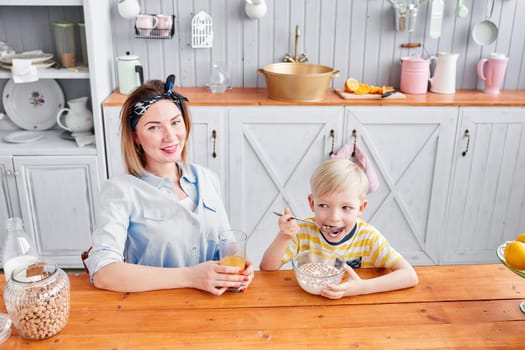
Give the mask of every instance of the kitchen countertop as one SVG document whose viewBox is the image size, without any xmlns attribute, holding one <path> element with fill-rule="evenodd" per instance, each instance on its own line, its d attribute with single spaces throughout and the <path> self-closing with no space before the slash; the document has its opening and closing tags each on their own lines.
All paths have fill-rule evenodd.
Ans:
<svg viewBox="0 0 525 350">
<path fill-rule="evenodd" d="M 345 100 L 338 96 L 334 90 L 330 90 L 326 99 L 318 102 L 286 102 L 269 99 L 265 88 L 234 88 L 222 94 L 213 94 L 206 87 L 192 88 L 180 87 L 174 89 L 187 97 L 193 106 L 285 106 L 289 105 L 340 106 L 482 106 L 486 107 L 505 106 L 525 106 L 525 90 L 503 90 L 500 94 L 495 96 L 486 94 L 479 90 L 459 90 L 454 94 L 443 94 L 429 93 L 422 95 L 406 95 L 406 99 L 391 99 Z M 122 106 L 127 96 L 120 94 L 117 90 L 104 101 L 104 106 Z"/>
<path fill-rule="evenodd" d="M 519 309 L 520 301 L 525 298 L 525 280 L 514 274 L 501 264 L 482 265 L 432 266 L 416 266 L 420 282 L 415 288 L 332 300 L 306 293 L 299 287 L 291 270 L 268 272 L 257 271 L 253 282 L 245 293 L 227 293 L 219 297 L 195 289 L 181 289 L 131 293 L 123 293 L 98 290 L 91 285 L 87 274 L 69 275 L 71 286 L 71 306 L 68 323 L 60 333 L 48 339 L 37 341 L 24 340 L 13 327 L 11 336 L 0 348 L 7 349 L 176 349 L 189 347 L 199 349 L 401 349 L 435 350 L 451 349 L 525 349 L 525 316 Z M 363 279 L 384 274 L 384 269 L 355 269 Z M 6 312 L 4 303 L 0 294 L 0 312 Z M 0 288 L 5 285 L 1 277 Z"/>
</svg>

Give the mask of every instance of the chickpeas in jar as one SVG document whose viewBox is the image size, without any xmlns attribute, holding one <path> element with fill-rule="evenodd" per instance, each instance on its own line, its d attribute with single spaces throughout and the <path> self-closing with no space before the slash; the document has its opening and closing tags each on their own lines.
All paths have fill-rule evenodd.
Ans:
<svg viewBox="0 0 525 350">
<path fill-rule="evenodd" d="M 56 265 L 39 261 L 28 266 L 14 270 L 11 279 L 4 288 L 4 299 L 9 316 L 18 332 L 22 337 L 32 340 L 39 340 L 51 337 L 58 333 L 64 328 L 68 321 L 70 305 L 70 284 L 66 273 Z"/>
</svg>

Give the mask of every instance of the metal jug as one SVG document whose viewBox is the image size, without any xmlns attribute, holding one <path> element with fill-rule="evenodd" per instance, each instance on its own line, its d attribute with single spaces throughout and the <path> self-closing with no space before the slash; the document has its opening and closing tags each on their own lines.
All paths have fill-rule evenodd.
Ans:
<svg viewBox="0 0 525 350">
<path fill-rule="evenodd" d="M 454 53 L 439 52 L 437 57 L 432 55 L 431 60 L 431 64 L 434 60 L 435 64 L 434 73 L 430 79 L 430 91 L 433 92 L 443 94 L 454 94 L 456 90 L 456 66 L 459 55 L 460 54 Z"/>
<path fill-rule="evenodd" d="M 143 67 L 140 62 L 138 56 L 134 55 L 131 55 L 129 51 L 125 53 L 127 54 L 117 58 L 118 63 L 117 68 L 118 72 L 119 90 L 121 94 L 129 94 L 144 82 L 143 73 Z"/>
</svg>

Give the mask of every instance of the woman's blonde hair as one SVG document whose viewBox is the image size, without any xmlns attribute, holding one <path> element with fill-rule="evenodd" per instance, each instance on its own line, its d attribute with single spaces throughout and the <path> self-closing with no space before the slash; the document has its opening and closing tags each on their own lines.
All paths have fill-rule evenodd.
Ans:
<svg viewBox="0 0 525 350">
<path fill-rule="evenodd" d="M 369 185 L 368 179 L 365 173 L 357 164 L 350 160 L 346 159 L 329 159 L 320 164 L 312 176 L 310 182 L 312 194 L 313 193 L 320 195 L 330 194 L 353 189 L 357 190 L 361 200 L 364 200 L 368 191 Z"/>
<path fill-rule="evenodd" d="M 145 173 L 145 156 L 140 146 L 135 143 L 134 136 L 135 131 L 131 122 L 131 117 L 134 105 L 139 102 L 143 101 L 148 98 L 152 98 L 162 95 L 165 91 L 165 83 L 159 80 L 150 80 L 139 87 L 130 94 L 123 105 L 121 112 L 121 147 L 124 161 L 127 173 L 135 176 L 139 176 Z M 183 108 L 181 112 L 186 128 L 186 139 L 185 145 L 181 153 L 181 158 L 184 163 L 187 163 L 188 145 L 188 140 L 190 135 L 191 125 L 191 115 L 189 111 L 189 106 L 187 102 L 183 100 L 181 102 Z"/>
</svg>

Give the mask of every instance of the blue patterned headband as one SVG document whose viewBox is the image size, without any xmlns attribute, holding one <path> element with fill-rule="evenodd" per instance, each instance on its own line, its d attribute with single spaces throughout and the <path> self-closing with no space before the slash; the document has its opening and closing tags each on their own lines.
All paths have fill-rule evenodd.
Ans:
<svg viewBox="0 0 525 350">
<path fill-rule="evenodd" d="M 137 123 L 140 117 L 150 108 L 152 104 L 162 99 L 168 99 L 172 101 L 183 114 L 183 108 L 182 101 L 188 101 L 187 98 L 171 90 L 174 86 L 175 76 L 171 75 L 166 79 L 165 91 L 162 95 L 149 98 L 147 98 L 134 104 L 130 117 L 131 128 L 135 129 Z"/>
</svg>

